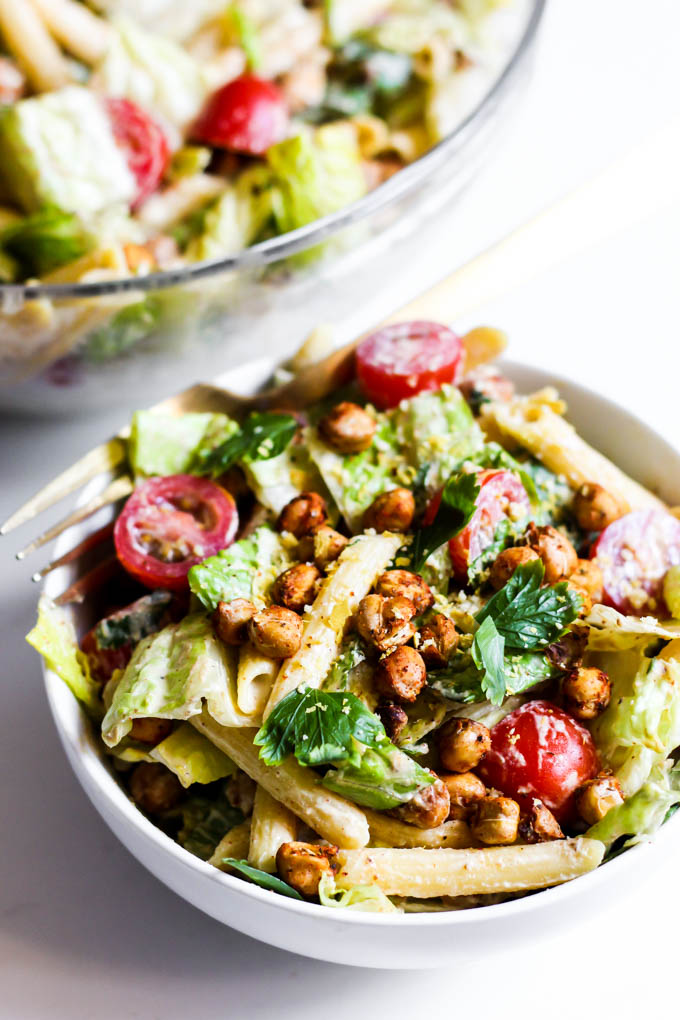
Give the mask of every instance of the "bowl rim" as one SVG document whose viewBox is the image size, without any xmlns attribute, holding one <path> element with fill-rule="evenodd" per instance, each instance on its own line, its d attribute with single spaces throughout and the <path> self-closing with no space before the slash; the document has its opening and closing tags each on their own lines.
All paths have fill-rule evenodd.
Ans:
<svg viewBox="0 0 680 1020">
<path fill-rule="evenodd" d="M 531 48 L 546 8 L 547 0 L 527 0 L 526 20 L 512 50 L 506 58 L 501 70 L 470 112 L 449 134 L 416 160 L 361 198 L 337 211 L 315 220 L 304 226 L 244 249 L 235 255 L 199 262 L 177 269 L 106 281 L 63 284 L 22 283 L 14 284 L 0 284 L 0 307 L 5 303 L 10 308 L 21 305 L 24 301 L 45 298 L 85 298 L 136 291 L 147 293 L 193 282 L 225 272 L 256 269 L 316 246 L 337 232 L 370 216 L 411 193 L 421 181 L 434 173 L 448 158 L 476 125 L 478 117 L 495 103 L 505 84 L 514 74 Z"/>
<path fill-rule="evenodd" d="M 42 670 L 47 699 L 58 735 L 75 774 L 92 803 L 108 824 L 108 817 L 98 802 L 99 798 L 123 825 L 133 828 L 142 839 L 173 859 L 178 865 L 242 897 L 311 919 L 325 919 L 342 925 L 415 928 L 461 926 L 507 920 L 529 911 L 556 906 L 576 895 L 585 894 L 603 881 L 615 878 L 637 864 L 643 854 L 650 855 L 680 831 L 680 811 L 665 823 L 652 839 L 645 840 L 585 875 L 553 887 L 529 891 L 517 898 L 496 904 L 434 912 L 387 914 L 325 908 L 320 905 L 274 894 L 240 878 L 222 872 L 184 849 L 136 808 L 105 763 L 104 753 L 97 747 L 84 713 L 60 679 L 42 663 Z M 599 414 L 605 417 L 611 411 L 624 416 L 633 428 L 641 429 L 651 441 L 667 455 L 680 458 L 680 451 L 655 429 L 626 408 L 573 378 L 521 361 L 502 359 L 502 364 L 509 374 L 527 372 L 543 380 L 543 384 L 564 388 L 599 405 Z M 277 365 L 274 358 L 260 358 L 226 374 L 224 378 L 250 370 L 260 376 Z M 88 728 L 86 740 L 73 740 L 64 711 L 70 712 L 78 729 Z M 43 590 L 48 596 L 60 590 L 59 571 L 46 578 Z M 66 540 L 62 535 L 54 550 L 57 556 Z M 118 833 L 114 832 L 130 852 L 134 852 Z M 183 894 L 173 883 L 165 882 L 174 891 Z M 161 876 L 147 867 L 156 878 Z M 83 499 L 89 495 L 86 488 Z"/>
</svg>

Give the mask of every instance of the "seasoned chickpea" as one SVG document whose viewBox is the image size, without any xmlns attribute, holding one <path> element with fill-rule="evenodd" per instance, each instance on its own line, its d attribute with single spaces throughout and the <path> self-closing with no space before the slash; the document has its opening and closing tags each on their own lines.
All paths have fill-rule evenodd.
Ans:
<svg viewBox="0 0 680 1020">
<path fill-rule="evenodd" d="M 289 568 L 277 577 L 272 588 L 272 597 L 274 601 L 297 613 L 301 613 L 305 607 L 313 602 L 316 594 L 319 582 L 322 576 L 321 572 L 314 564 L 302 563 Z"/>
<path fill-rule="evenodd" d="M 278 520 L 278 527 L 280 531 L 286 531 L 299 538 L 311 532 L 320 525 L 324 524 L 327 518 L 327 512 L 325 500 L 316 492 L 304 492 L 290 501 L 282 510 Z"/>
<path fill-rule="evenodd" d="M 449 793 L 445 783 L 438 776 L 434 783 L 419 790 L 411 800 L 394 809 L 392 813 L 403 821 L 422 829 L 434 828 L 442 824 L 448 818 L 450 807 Z"/>
<path fill-rule="evenodd" d="M 133 720 L 131 730 L 129 735 L 132 739 L 154 746 L 167 737 L 172 729 L 172 721 L 168 719 L 154 718 L 138 718 Z"/>
<path fill-rule="evenodd" d="M 538 559 L 538 553 L 526 545 L 505 549 L 497 556 L 490 569 L 489 580 L 494 590 L 500 590 L 509 580 L 519 566 Z"/>
<path fill-rule="evenodd" d="M 459 636 L 454 623 L 442 614 L 438 613 L 426 624 L 419 630 L 418 650 L 429 669 L 443 668 L 457 647 Z"/>
<path fill-rule="evenodd" d="M 129 785 L 130 793 L 136 804 L 144 811 L 149 814 L 161 814 L 177 806 L 184 796 L 184 791 L 176 775 L 168 770 L 165 766 L 159 763 L 143 763 L 136 766 L 131 774 Z"/>
<path fill-rule="evenodd" d="M 303 624 L 299 616 L 290 610 L 275 604 L 255 614 L 248 624 L 248 631 L 249 637 L 254 646 L 264 655 L 275 659 L 286 658 L 296 653 L 301 645 Z"/>
<path fill-rule="evenodd" d="M 476 802 L 469 822 L 472 835 L 481 842 L 490 845 L 501 845 L 513 843 L 517 839 L 520 815 L 520 808 L 517 802 L 509 798 L 501 796 L 487 796 Z"/>
<path fill-rule="evenodd" d="M 252 813 L 256 788 L 256 784 L 245 772 L 239 771 L 229 779 L 226 789 L 226 796 L 231 806 L 241 811 L 244 816 L 248 816 Z"/>
<path fill-rule="evenodd" d="M 438 745 L 441 763 L 447 771 L 464 773 L 472 770 L 479 764 L 490 748 L 491 742 L 489 729 L 484 725 L 476 721 L 464 718 L 452 718 L 441 729 L 438 734 Z"/>
<path fill-rule="evenodd" d="M 414 606 L 417 614 L 421 614 L 431 607 L 434 601 L 434 596 L 431 590 L 424 580 L 418 575 L 402 569 L 387 570 L 377 578 L 375 589 L 378 594 L 388 597 L 400 596 L 409 600 Z"/>
<path fill-rule="evenodd" d="M 603 772 L 582 786 L 576 796 L 576 806 L 580 815 L 587 824 L 593 825 L 605 817 L 609 810 L 623 803 L 624 799 L 619 781 L 611 774 Z"/>
<path fill-rule="evenodd" d="M 388 699 L 380 702 L 377 709 L 378 714 L 384 726 L 386 733 L 391 740 L 396 742 L 404 728 L 408 722 L 408 716 L 402 706 Z"/>
<path fill-rule="evenodd" d="M 593 482 L 587 482 L 582 485 L 575 494 L 573 502 L 573 512 L 579 527 L 583 530 L 589 532 L 602 530 L 622 516 L 622 510 L 617 500 L 602 486 Z"/>
<path fill-rule="evenodd" d="M 336 450 L 342 453 L 351 454 L 360 452 L 367 449 L 371 445 L 376 428 L 375 420 L 365 410 L 355 403 L 344 401 L 334 407 L 319 423 L 319 431 L 326 442 Z"/>
<path fill-rule="evenodd" d="M 578 560 L 576 552 L 571 542 L 560 532 L 556 528 L 549 526 L 537 527 L 531 524 L 527 534 L 529 546 L 539 555 L 544 564 L 545 570 L 544 581 L 551 585 L 569 577 L 576 568 Z"/>
<path fill-rule="evenodd" d="M 519 828 L 519 835 L 525 842 L 532 843 L 542 842 L 564 838 L 564 835 L 556 818 L 540 799 L 534 798 L 530 809 L 522 818 Z"/>
<path fill-rule="evenodd" d="M 591 720 L 595 718 L 605 710 L 609 703 L 611 695 L 611 681 L 606 673 L 596 668 L 582 666 L 575 669 L 565 677 L 562 687 L 565 709 L 580 720 Z"/>
<path fill-rule="evenodd" d="M 374 682 L 377 690 L 384 697 L 408 703 L 414 702 L 426 683 L 426 672 L 425 665 L 419 653 L 412 647 L 403 645 L 384 658 L 379 662 L 374 675 Z"/>
<path fill-rule="evenodd" d="M 213 614 L 213 627 L 218 638 L 226 644 L 231 645 L 241 645 L 248 639 L 247 628 L 248 624 L 257 611 L 256 605 L 244 598 L 238 598 L 227 602 L 220 602 Z"/>
<path fill-rule="evenodd" d="M 396 532 L 407 531 L 411 526 L 415 512 L 415 502 L 413 494 L 408 488 L 396 488 L 380 494 L 365 512 L 363 522 L 366 529 L 372 528 L 379 532 L 389 531 Z"/>
<path fill-rule="evenodd" d="M 322 846 L 296 841 L 281 844 L 277 852 L 276 859 L 277 870 L 281 878 L 303 895 L 310 897 L 317 894 L 321 877 L 333 871 L 332 861 L 338 851 L 337 846 Z"/>
<path fill-rule="evenodd" d="M 481 779 L 471 772 L 463 773 L 449 773 L 441 774 L 440 778 L 449 791 L 450 804 L 449 819 L 467 819 L 470 815 L 476 802 L 486 796 L 487 792 L 485 785 Z"/>
<path fill-rule="evenodd" d="M 592 560 L 586 559 L 578 559 L 576 568 L 571 575 L 569 580 L 583 590 L 589 594 L 593 602 L 601 602 L 603 591 L 603 577 L 602 572 L 597 563 Z"/>
<path fill-rule="evenodd" d="M 372 593 L 361 600 L 356 616 L 356 626 L 359 633 L 366 642 L 373 645 L 383 653 L 389 652 L 409 641 L 415 632 L 414 616 L 415 608 L 409 600 L 400 597 L 388 598 Z"/>
<path fill-rule="evenodd" d="M 349 539 L 328 525 L 320 525 L 309 534 L 302 537 L 298 545 L 298 555 L 302 561 L 313 561 L 320 570 L 326 570 L 330 564 L 338 558 L 348 543 Z"/>
</svg>

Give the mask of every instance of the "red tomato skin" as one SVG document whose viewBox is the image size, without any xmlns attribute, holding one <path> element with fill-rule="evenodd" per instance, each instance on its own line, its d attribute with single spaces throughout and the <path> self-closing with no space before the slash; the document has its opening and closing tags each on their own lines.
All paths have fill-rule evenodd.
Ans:
<svg viewBox="0 0 680 1020">
<path fill-rule="evenodd" d="M 358 345 L 356 353 L 356 370 L 360 385 L 373 404 L 382 409 L 395 407 L 403 400 L 422 392 L 439 390 L 444 384 L 456 383 L 462 369 L 463 347 L 460 338 L 446 326 L 431 322 L 415 321 L 390 325 L 366 338 Z"/>
<path fill-rule="evenodd" d="M 170 160 L 170 151 L 167 139 L 162 129 L 150 115 L 130 100 L 123 98 L 107 98 L 105 102 L 117 143 L 124 151 L 129 167 L 137 182 L 138 191 L 132 207 L 136 208 L 156 190 L 165 174 Z"/>
<path fill-rule="evenodd" d="M 680 521 L 665 510 L 643 510 L 627 513 L 603 530 L 591 549 L 591 556 L 599 565 L 603 575 L 603 602 L 626 615 L 645 615 L 651 613 L 662 617 L 668 614 L 663 595 L 663 579 L 669 568 L 680 563 Z"/>
<path fill-rule="evenodd" d="M 93 679 L 103 685 L 108 681 L 116 669 L 125 669 L 132 655 L 133 647 L 128 644 L 115 648 L 100 648 L 97 643 L 95 632 L 96 627 L 90 630 L 83 638 L 81 642 L 81 650 L 87 655 Z"/>
<path fill-rule="evenodd" d="M 251 155 L 261 155 L 272 145 L 282 140 L 287 133 L 289 122 L 287 105 L 283 94 L 274 83 L 251 74 L 245 74 L 221 87 L 209 99 L 206 106 L 194 125 L 192 134 L 195 139 L 212 146 Z"/>
<path fill-rule="evenodd" d="M 188 588 L 187 575 L 191 566 L 229 546 L 233 540 L 238 526 L 238 515 L 233 496 L 209 479 L 186 475 L 176 475 L 148 479 L 138 486 L 125 505 L 114 526 L 114 542 L 119 560 L 127 572 L 142 584 L 151 589 L 162 588 L 172 591 L 184 591 Z M 171 542 L 181 540 L 190 548 L 190 555 L 177 562 L 166 562 L 151 555 L 140 541 L 140 534 L 148 533 Z M 209 518 L 206 528 L 186 509 L 178 508 L 177 503 L 184 499 L 194 501 L 202 513 Z"/>
<path fill-rule="evenodd" d="M 589 731 L 564 710 L 544 700 L 529 701 L 512 712 L 491 729 L 491 748 L 477 770 L 488 785 L 519 801 L 522 806 L 529 807 L 533 798 L 539 798 L 553 813 L 560 822 L 568 821 L 574 814 L 574 796 L 577 789 L 597 774 L 600 768 L 598 753 Z"/>
</svg>

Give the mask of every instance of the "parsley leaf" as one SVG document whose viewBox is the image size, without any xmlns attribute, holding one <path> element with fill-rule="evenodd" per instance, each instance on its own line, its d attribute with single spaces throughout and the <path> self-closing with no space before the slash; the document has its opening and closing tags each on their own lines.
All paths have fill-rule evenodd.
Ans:
<svg viewBox="0 0 680 1020">
<path fill-rule="evenodd" d="M 297 421 L 292 415 L 278 412 L 254 412 L 244 422 L 238 432 L 212 450 L 207 451 L 198 457 L 197 463 L 193 469 L 194 473 L 218 477 L 239 460 L 254 461 L 271 459 L 282 453 L 290 443 L 297 429 Z"/>
<path fill-rule="evenodd" d="M 282 894 L 291 898 L 302 900 L 300 893 L 278 877 L 251 866 L 247 861 L 227 857 L 222 860 L 252 882 L 262 888 Z"/>
<path fill-rule="evenodd" d="M 429 556 L 466 527 L 474 515 L 480 487 L 475 473 L 460 473 L 449 478 L 442 491 L 441 501 L 433 523 L 416 531 L 410 549 L 412 571 L 418 572 L 421 570 Z"/>
<path fill-rule="evenodd" d="M 477 630 L 471 650 L 472 657 L 477 667 L 484 672 L 481 682 L 481 687 L 491 703 L 497 705 L 501 704 L 506 694 L 506 683 L 504 669 L 504 659 L 505 639 L 498 631 L 492 617 L 488 616 Z"/>
<path fill-rule="evenodd" d="M 312 766 L 360 760 L 353 743 L 354 739 L 371 748 L 377 748 L 389 743 L 382 723 L 356 696 L 347 692 L 327 692 L 308 688 L 293 691 L 279 702 L 255 737 L 255 744 L 261 747 L 260 756 L 267 765 L 278 765 L 292 753 L 302 765 Z"/>
</svg>

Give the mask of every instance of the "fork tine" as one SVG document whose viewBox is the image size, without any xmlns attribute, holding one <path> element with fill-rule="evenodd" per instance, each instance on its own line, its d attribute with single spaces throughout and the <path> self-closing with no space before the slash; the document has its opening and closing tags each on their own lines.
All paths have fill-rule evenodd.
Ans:
<svg viewBox="0 0 680 1020">
<path fill-rule="evenodd" d="M 87 537 L 73 548 L 32 575 L 32 581 L 37 582 L 41 580 L 55 569 L 68 564 L 79 558 L 107 540 L 112 536 L 114 524 L 112 522 Z"/>
<path fill-rule="evenodd" d="M 126 475 L 113 480 L 103 491 L 93 498 L 84 506 L 73 512 L 49 529 L 16 554 L 17 559 L 22 560 L 31 553 L 56 537 L 70 527 L 86 519 L 103 507 L 118 501 L 131 493 L 133 489 L 133 483 L 131 478 Z"/>
<path fill-rule="evenodd" d="M 122 437 L 117 437 L 91 450 L 83 457 L 50 482 L 10 516 L 0 529 L 0 535 L 6 534 L 23 524 L 28 522 L 60 500 L 73 492 L 100 473 L 113 470 L 125 460 L 127 447 Z"/>
</svg>

